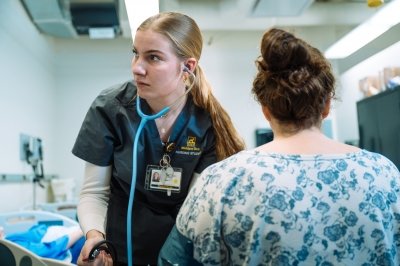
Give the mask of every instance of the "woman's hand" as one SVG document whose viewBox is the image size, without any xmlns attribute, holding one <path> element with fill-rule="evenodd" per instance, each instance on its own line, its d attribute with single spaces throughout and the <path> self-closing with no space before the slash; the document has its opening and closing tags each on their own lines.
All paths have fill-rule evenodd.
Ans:
<svg viewBox="0 0 400 266">
<path fill-rule="evenodd" d="M 96 230 L 92 230 L 87 233 L 85 242 L 80 254 L 78 258 L 77 264 L 80 266 L 99 266 L 103 265 L 108 266 L 112 266 L 113 264 L 112 258 L 110 254 L 109 254 L 103 250 L 101 250 L 94 260 L 89 260 L 89 254 L 90 252 L 97 243 L 104 240 L 104 235 Z"/>
</svg>

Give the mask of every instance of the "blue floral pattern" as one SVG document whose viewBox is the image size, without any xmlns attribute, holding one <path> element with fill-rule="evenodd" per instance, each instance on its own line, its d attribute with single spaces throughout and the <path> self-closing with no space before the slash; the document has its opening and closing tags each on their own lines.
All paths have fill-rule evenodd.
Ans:
<svg viewBox="0 0 400 266">
<path fill-rule="evenodd" d="M 177 229 L 184 236 L 193 242 L 194 259 L 205 265 L 359 265 L 365 266 L 380 265 L 400 265 L 400 173 L 394 164 L 381 155 L 364 150 L 343 155 L 278 155 L 251 150 L 241 152 L 225 160 L 207 168 L 189 194 L 177 218 Z"/>
</svg>

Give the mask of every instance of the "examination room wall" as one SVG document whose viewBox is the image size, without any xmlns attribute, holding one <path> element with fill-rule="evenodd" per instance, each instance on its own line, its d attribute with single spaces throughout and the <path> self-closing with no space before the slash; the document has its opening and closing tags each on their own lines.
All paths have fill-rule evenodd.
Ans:
<svg viewBox="0 0 400 266">
<path fill-rule="evenodd" d="M 44 165 L 45 173 L 56 175 L 61 178 L 74 178 L 78 183 L 77 192 L 82 181 L 83 171 L 83 162 L 72 155 L 71 150 L 86 112 L 94 98 L 104 89 L 111 85 L 131 79 L 130 67 L 131 55 L 131 41 L 126 39 L 104 40 L 90 40 L 86 38 L 72 39 L 55 39 L 38 33 L 20 5 L 20 1 L 8 0 L 0 0 L 0 72 L 1 82 L 0 113 L 1 131 L 0 173 L 20 174 L 32 172 L 28 164 L 19 161 L 19 133 L 26 133 L 42 138 L 44 147 Z M 250 92 L 252 81 L 256 72 L 254 62 L 259 52 L 259 42 L 263 33 L 259 31 L 205 32 L 203 56 L 199 61 L 214 88 L 215 94 L 231 116 L 234 123 L 250 148 L 255 147 L 254 132 L 256 128 L 268 126 L 261 114 L 260 106 L 255 102 Z M 358 90 L 358 80 L 367 75 L 390 64 L 395 64 L 396 55 L 400 54 L 400 47 L 397 45 L 372 58 L 370 62 L 362 63 L 343 74 L 338 85 L 342 102 L 336 106 L 332 116 L 334 137 L 342 141 L 358 138 L 355 103 L 361 96 Z M 32 200 L 32 184 L 28 182 L 0 182 L 0 211 L 14 210 L 30 204 Z M 335 36 L 322 28 L 305 28 L 298 33 L 318 47 L 326 48 Z M 46 200 L 45 190 L 39 189 L 38 200 Z"/>
<path fill-rule="evenodd" d="M 57 157 L 63 159 L 56 162 L 59 175 L 66 178 L 75 178 L 77 181 L 77 188 L 79 188 L 82 182 L 84 162 L 78 158 L 72 155 L 71 151 L 86 113 L 96 96 L 103 90 L 113 85 L 127 81 L 132 79 L 132 75 L 130 70 L 132 42 L 123 38 L 114 40 L 91 40 L 87 39 L 77 40 L 57 40 L 55 45 L 56 53 L 56 79 L 57 83 L 56 94 L 56 98 L 61 99 L 56 111 L 58 120 L 56 132 L 57 137 L 60 141 L 56 154 Z"/>
<path fill-rule="evenodd" d="M 38 33 L 20 5 L 19 1 L 9 0 L 1 0 L 0 5 L 0 73 L 1 90 L 0 103 L 0 121 L 1 125 L 0 142 L 0 172 L 1 176 L 0 183 L 0 210 L 13 210 L 33 204 L 33 187 L 30 181 L 23 181 L 19 178 L 26 174 L 28 177 L 32 170 L 28 164 L 20 161 L 19 146 L 19 134 L 23 133 L 42 138 L 44 142 L 44 152 L 46 159 L 46 172 L 55 174 L 54 161 L 54 151 L 57 147 L 55 140 L 54 128 L 55 122 L 54 111 L 55 107 L 54 100 L 54 94 L 55 78 L 52 65 L 53 51 L 53 45 L 51 40 L 44 37 Z M 42 201 L 46 199 L 46 190 L 37 188 L 37 199 Z M 10 175 L 15 178 L 9 181 Z"/>
</svg>

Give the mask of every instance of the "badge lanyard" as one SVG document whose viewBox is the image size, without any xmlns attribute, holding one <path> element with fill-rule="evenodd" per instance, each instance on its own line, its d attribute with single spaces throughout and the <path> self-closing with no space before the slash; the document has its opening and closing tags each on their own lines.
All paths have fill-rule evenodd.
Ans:
<svg viewBox="0 0 400 266">
<path fill-rule="evenodd" d="M 174 169 L 171 165 L 171 159 L 170 154 L 175 150 L 176 144 L 173 142 L 168 142 L 164 144 L 164 149 L 162 158 L 160 160 L 159 165 L 161 168 L 161 173 L 163 180 L 167 179 L 169 180 L 173 178 L 174 174 Z M 171 190 L 168 190 L 166 195 L 170 196 L 171 194 Z"/>
<path fill-rule="evenodd" d="M 193 77 L 193 81 L 189 88 L 185 92 L 184 94 L 177 99 L 169 106 L 165 107 L 157 113 L 153 115 L 147 115 L 142 112 L 140 105 L 140 99 L 139 95 L 136 95 L 136 108 L 137 112 L 141 118 L 141 120 L 136 133 L 133 144 L 132 169 L 132 175 L 128 206 L 127 215 L 127 249 L 128 265 L 131 266 L 133 265 L 132 250 L 132 213 L 134 196 L 136 184 L 137 174 L 137 151 L 139 138 L 142 131 L 146 123 L 150 120 L 154 120 L 164 115 L 170 111 L 171 107 L 178 103 L 180 101 L 190 92 L 194 85 L 195 75 L 187 67 L 183 70 Z M 168 167 L 166 167 L 167 171 L 170 171 Z"/>
<path fill-rule="evenodd" d="M 170 154 L 172 153 L 176 146 L 174 142 L 164 143 L 164 148 L 163 155 L 161 159 L 159 164 L 161 168 L 162 173 L 171 178 L 174 172 L 173 168 L 170 163 L 171 161 L 171 159 Z"/>
</svg>

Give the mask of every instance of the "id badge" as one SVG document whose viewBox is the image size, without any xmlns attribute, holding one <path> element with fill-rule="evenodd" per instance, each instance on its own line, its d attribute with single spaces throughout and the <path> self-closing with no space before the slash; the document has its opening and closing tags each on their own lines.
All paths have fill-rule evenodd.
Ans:
<svg viewBox="0 0 400 266">
<path fill-rule="evenodd" d="M 146 171 L 146 181 L 145 188 L 149 190 L 160 191 L 165 191 L 169 196 L 173 193 L 179 193 L 181 189 L 182 168 L 170 167 L 162 167 L 158 165 L 148 165 Z"/>
</svg>

